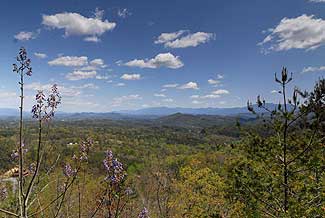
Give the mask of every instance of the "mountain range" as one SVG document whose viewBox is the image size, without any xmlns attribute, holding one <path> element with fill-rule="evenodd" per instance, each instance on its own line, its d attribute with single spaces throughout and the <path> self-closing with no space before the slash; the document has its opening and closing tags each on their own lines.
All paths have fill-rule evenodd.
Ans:
<svg viewBox="0 0 325 218">
<path fill-rule="evenodd" d="M 115 120 L 132 118 L 145 119 L 153 119 L 180 113 L 180 114 L 197 115 L 208 115 L 245 117 L 249 117 L 252 115 L 248 112 L 247 107 L 220 108 L 211 108 L 213 107 L 205 108 L 193 108 L 173 107 L 175 108 L 167 107 L 150 107 L 152 108 L 147 108 L 135 110 L 124 110 L 112 112 L 106 112 L 102 113 L 92 112 L 70 113 L 64 112 L 57 112 L 56 116 L 62 119 L 113 119 Z M 19 110 L 17 109 L 0 108 L 0 117 L 19 117 Z M 266 106 L 270 109 L 273 109 L 278 106 L 275 104 L 267 104 Z M 253 106 L 257 113 L 264 112 L 254 104 Z M 31 112 L 24 112 L 24 116 L 29 117 Z"/>
</svg>

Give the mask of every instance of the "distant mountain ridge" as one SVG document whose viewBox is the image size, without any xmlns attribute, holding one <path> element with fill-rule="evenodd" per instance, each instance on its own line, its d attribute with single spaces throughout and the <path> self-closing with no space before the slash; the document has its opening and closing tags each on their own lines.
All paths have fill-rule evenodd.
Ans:
<svg viewBox="0 0 325 218">
<path fill-rule="evenodd" d="M 213 107 L 205 108 L 193 108 L 173 107 L 175 108 L 167 107 L 153 107 L 151 108 L 147 108 L 135 110 L 123 110 L 119 111 L 98 113 L 96 112 L 83 112 L 77 113 L 57 112 L 56 115 L 59 119 L 112 119 L 116 120 L 123 119 L 134 119 L 132 118 L 141 119 L 153 119 L 165 116 L 169 116 L 175 114 L 202 115 L 230 116 L 239 116 L 246 117 L 251 115 L 247 109 L 247 107 L 220 108 L 211 108 Z M 12 109 L 0 108 L 0 117 L 19 117 L 19 109 Z M 263 110 L 257 107 L 257 105 L 253 105 L 253 106 L 257 113 L 265 112 Z M 267 104 L 266 106 L 272 110 L 278 106 L 275 104 Z M 25 118 L 31 117 L 31 113 L 26 111 L 24 113 Z"/>
<path fill-rule="evenodd" d="M 177 107 L 173 108 L 167 107 L 153 107 L 151 108 L 147 108 L 135 110 L 129 110 L 117 111 L 116 113 L 132 115 L 147 115 L 162 116 L 166 116 L 178 113 L 184 114 L 201 115 L 211 115 L 230 116 L 244 114 L 249 114 L 247 107 L 243 107 L 223 108 L 215 108 L 211 107 L 205 108 L 189 108 Z M 270 103 L 265 106 L 272 110 L 278 106 L 275 104 Z M 253 105 L 254 108 L 257 113 L 265 112 L 263 110 L 257 107 L 257 105 Z"/>
</svg>

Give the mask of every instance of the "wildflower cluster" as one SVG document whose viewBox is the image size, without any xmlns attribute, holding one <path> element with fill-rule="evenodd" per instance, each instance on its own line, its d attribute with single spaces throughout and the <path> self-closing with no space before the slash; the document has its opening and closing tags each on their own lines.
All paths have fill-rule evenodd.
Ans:
<svg viewBox="0 0 325 218">
<path fill-rule="evenodd" d="M 69 164 L 66 164 L 64 167 L 63 171 L 64 175 L 68 178 L 75 176 L 75 175 L 77 172 L 77 170 L 72 168 L 73 167 Z"/>
<path fill-rule="evenodd" d="M 149 215 L 149 213 L 146 207 L 144 207 L 138 216 L 138 218 L 150 218 Z"/>
<path fill-rule="evenodd" d="M 79 147 L 79 152 L 80 152 L 79 156 L 79 160 L 82 161 L 87 161 L 88 159 L 88 155 L 90 147 L 93 145 L 93 140 L 90 138 L 89 138 L 86 140 L 81 142 L 80 146 Z"/>
<path fill-rule="evenodd" d="M 21 47 L 19 51 L 19 53 L 16 59 L 17 59 L 17 62 L 19 62 L 20 66 L 16 65 L 18 64 L 13 64 L 13 72 L 16 72 L 19 73 L 22 77 L 25 73 L 27 76 L 31 76 L 32 74 L 31 60 L 28 58 L 27 57 L 27 53 L 25 48 L 23 47 Z"/>
<path fill-rule="evenodd" d="M 106 151 L 106 157 L 103 161 L 104 166 L 106 171 L 106 174 L 105 181 L 110 183 L 111 185 L 116 186 L 117 186 L 123 182 L 126 176 L 126 174 L 122 163 L 120 162 L 115 158 L 114 157 L 112 151 L 108 150 L 110 151 Z"/>
<path fill-rule="evenodd" d="M 43 91 L 38 91 L 35 98 L 36 98 L 36 103 L 33 107 L 32 110 L 33 118 L 37 119 L 41 121 L 47 121 L 51 120 L 52 117 L 54 117 L 54 113 L 57 108 L 57 107 L 61 102 L 61 96 L 59 92 L 56 84 L 54 84 L 51 88 L 51 92 L 47 98 L 46 97 Z"/>
</svg>

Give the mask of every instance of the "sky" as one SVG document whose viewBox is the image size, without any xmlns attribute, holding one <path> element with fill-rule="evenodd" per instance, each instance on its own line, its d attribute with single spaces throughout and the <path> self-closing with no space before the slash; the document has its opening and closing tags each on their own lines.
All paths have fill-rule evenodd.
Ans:
<svg viewBox="0 0 325 218">
<path fill-rule="evenodd" d="M 57 84 L 62 95 L 61 111 L 72 112 L 104 112 L 166 106 L 199 108 L 204 107 L 232 107 L 245 106 L 248 99 L 254 101 L 260 93 L 267 102 L 277 102 L 281 99 L 277 93 L 278 87 L 274 80 L 274 72 L 280 73 L 283 66 L 293 73 L 293 82 L 289 88 L 297 86 L 303 89 L 311 90 L 317 80 L 325 75 L 325 0 L 251 0 L 247 1 L 231 0 L 137 0 L 104 0 L 26 1 L 16 1 L 2 0 L 0 19 L 0 108 L 17 108 L 19 99 L 18 76 L 11 70 L 20 46 L 25 47 L 32 61 L 33 75 L 25 79 L 25 111 L 32 107 L 37 90 L 48 91 L 52 84 Z"/>
</svg>

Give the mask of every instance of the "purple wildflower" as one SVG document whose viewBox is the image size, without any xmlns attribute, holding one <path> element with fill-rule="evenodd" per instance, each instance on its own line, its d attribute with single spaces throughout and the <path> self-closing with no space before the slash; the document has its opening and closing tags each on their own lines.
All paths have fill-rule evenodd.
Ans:
<svg viewBox="0 0 325 218">
<path fill-rule="evenodd" d="M 64 167 L 63 172 L 65 176 L 69 178 L 75 175 L 76 174 L 76 170 L 72 169 L 71 165 L 70 164 L 66 164 Z"/>
<path fill-rule="evenodd" d="M 61 102 L 61 96 L 58 91 L 57 85 L 55 84 L 51 87 L 51 92 L 47 98 L 46 97 L 43 91 L 39 91 L 36 95 L 36 103 L 32 108 L 32 110 L 33 118 L 44 121 L 49 121 L 53 116 L 54 118 L 54 113 L 58 106 Z"/>
<path fill-rule="evenodd" d="M 139 218 L 150 218 L 149 215 L 149 213 L 146 207 L 144 207 L 140 213 L 138 217 Z"/>
<path fill-rule="evenodd" d="M 125 178 L 126 174 L 122 163 L 120 162 L 115 158 L 114 157 L 112 151 L 111 152 L 110 150 L 106 152 L 106 157 L 103 161 L 104 166 L 107 174 L 105 180 L 105 181 L 110 183 L 113 185 L 117 185 L 123 182 Z"/>
<path fill-rule="evenodd" d="M 85 161 L 83 160 L 87 161 L 88 159 L 88 155 L 90 147 L 93 145 L 93 140 L 89 138 L 86 140 L 81 142 L 80 146 L 79 147 L 80 157 L 80 161 Z"/>
</svg>

